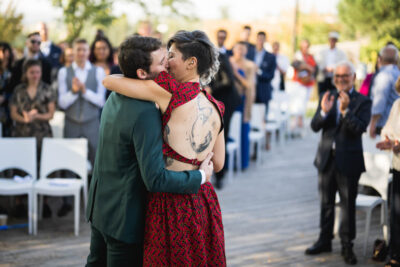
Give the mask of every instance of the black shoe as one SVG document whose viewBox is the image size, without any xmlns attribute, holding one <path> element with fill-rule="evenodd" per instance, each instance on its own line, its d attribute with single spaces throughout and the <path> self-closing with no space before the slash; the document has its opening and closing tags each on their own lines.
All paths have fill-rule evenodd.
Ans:
<svg viewBox="0 0 400 267">
<path fill-rule="evenodd" d="M 221 179 L 216 179 L 215 186 L 218 190 L 221 190 L 223 187 L 223 183 Z"/>
<path fill-rule="evenodd" d="M 305 254 L 308 255 L 316 255 L 325 252 L 331 252 L 332 250 L 332 246 L 330 241 L 324 241 L 326 242 L 321 241 L 317 241 L 315 244 L 310 247 L 306 249 Z"/>
<path fill-rule="evenodd" d="M 356 265 L 357 263 L 357 259 L 353 251 L 352 246 L 353 245 L 344 245 L 346 246 L 342 246 L 342 248 L 341 253 L 343 257 L 346 264 L 352 265 Z"/>
<path fill-rule="evenodd" d="M 43 205 L 43 209 L 42 216 L 44 218 L 50 218 L 52 216 L 52 212 L 48 204 L 44 203 Z"/>
<path fill-rule="evenodd" d="M 59 211 L 57 212 L 57 216 L 59 217 L 63 217 L 67 215 L 69 211 L 70 212 L 72 210 L 72 206 L 69 204 L 63 204 Z"/>
</svg>

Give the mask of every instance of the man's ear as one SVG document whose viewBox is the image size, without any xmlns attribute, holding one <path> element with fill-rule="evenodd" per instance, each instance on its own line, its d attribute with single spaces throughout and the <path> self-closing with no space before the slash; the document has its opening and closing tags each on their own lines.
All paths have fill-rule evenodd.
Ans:
<svg viewBox="0 0 400 267">
<path fill-rule="evenodd" d="M 137 69 L 136 73 L 138 78 L 141 79 L 146 79 L 148 75 L 146 71 L 142 69 Z"/>
</svg>

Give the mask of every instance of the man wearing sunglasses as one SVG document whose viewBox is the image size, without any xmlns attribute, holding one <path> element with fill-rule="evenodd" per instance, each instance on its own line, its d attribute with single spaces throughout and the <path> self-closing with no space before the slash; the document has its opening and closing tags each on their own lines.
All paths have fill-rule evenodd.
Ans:
<svg viewBox="0 0 400 267">
<path fill-rule="evenodd" d="M 42 81 L 48 84 L 51 84 L 51 65 L 49 61 L 44 57 L 40 50 L 41 38 L 39 32 L 33 32 L 28 35 L 26 41 L 27 53 L 24 57 L 17 61 L 11 71 L 12 74 L 10 83 L 11 83 L 10 89 L 11 87 L 12 91 L 17 85 L 21 83 L 24 62 L 28 59 L 36 59 L 40 61 L 42 66 Z"/>
</svg>

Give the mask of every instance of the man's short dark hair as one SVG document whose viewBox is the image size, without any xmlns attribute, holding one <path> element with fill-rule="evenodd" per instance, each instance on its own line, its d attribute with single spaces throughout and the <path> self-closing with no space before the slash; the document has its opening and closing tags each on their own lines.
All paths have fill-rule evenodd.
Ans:
<svg viewBox="0 0 400 267">
<path fill-rule="evenodd" d="M 259 31 L 257 34 L 257 36 L 261 35 L 265 37 L 266 37 L 266 33 L 263 31 Z"/>
<path fill-rule="evenodd" d="M 243 28 L 243 30 L 247 30 L 251 31 L 251 26 L 247 25 L 246 24 Z"/>
<path fill-rule="evenodd" d="M 73 45 L 74 46 L 78 44 L 88 44 L 87 40 L 82 38 L 77 38 L 79 39 L 74 40 Z"/>
<path fill-rule="evenodd" d="M 223 34 L 227 35 L 227 31 L 224 29 L 220 29 L 216 32 L 219 33 L 225 33 Z"/>
<path fill-rule="evenodd" d="M 29 38 L 36 35 L 39 36 L 40 36 L 40 33 L 36 31 L 37 32 L 33 32 L 29 34 L 28 34 L 27 38 Z"/>
<path fill-rule="evenodd" d="M 120 47 L 120 50 L 118 58 L 120 68 L 124 76 L 131 78 L 137 78 L 137 70 L 142 69 L 149 73 L 152 60 L 151 53 L 156 50 L 160 49 L 162 44 L 160 40 L 152 37 L 145 37 L 132 35 L 123 41 Z"/>
</svg>

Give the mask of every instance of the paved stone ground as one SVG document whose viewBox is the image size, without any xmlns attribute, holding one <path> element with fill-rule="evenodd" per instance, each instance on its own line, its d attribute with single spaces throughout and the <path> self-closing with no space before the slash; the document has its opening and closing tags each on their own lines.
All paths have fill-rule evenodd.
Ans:
<svg viewBox="0 0 400 267">
<path fill-rule="evenodd" d="M 226 242 L 226 249 L 228 266 L 308 266 L 345 266 L 340 255 L 340 244 L 336 238 L 333 243 L 333 252 L 312 257 L 304 255 L 304 250 L 316 240 L 318 234 L 319 210 L 319 202 L 317 188 L 317 173 L 312 164 L 319 136 L 309 133 L 304 139 L 298 139 L 287 141 L 285 146 L 274 146 L 271 152 L 263 152 L 263 164 L 257 167 L 254 162 L 247 171 L 235 176 L 234 180 L 218 193 L 223 214 Z M 71 214 L 65 218 L 54 217 L 40 222 L 37 237 L 29 236 L 26 229 L 19 229 L 0 231 L 0 267 L 13 266 L 83 266 L 89 250 L 90 228 L 81 217 L 81 229 L 79 237 L 73 236 L 73 218 Z M 379 208 L 373 213 L 373 221 L 368 246 L 368 252 L 366 257 L 362 257 L 362 246 L 364 238 L 365 215 L 357 212 L 357 224 L 358 234 L 355 243 L 355 251 L 359 260 L 358 266 L 383 266 L 383 263 L 375 263 L 370 260 L 373 242 L 377 237 L 382 238 L 382 231 L 379 225 Z M 61 203 L 59 199 L 53 199 L 50 204 L 55 211 Z"/>
</svg>

